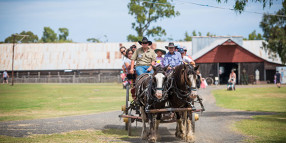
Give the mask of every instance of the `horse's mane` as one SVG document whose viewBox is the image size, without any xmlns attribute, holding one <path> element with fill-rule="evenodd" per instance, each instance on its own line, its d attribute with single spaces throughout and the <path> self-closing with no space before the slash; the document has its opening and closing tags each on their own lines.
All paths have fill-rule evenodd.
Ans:
<svg viewBox="0 0 286 143">
<path fill-rule="evenodd" d="M 174 70 L 173 75 L 174 79 L 180 79 L 181 78 L 181 74 L 183 67 L 184 69 L 184 64 L 182 64 L 177 66 L 176 66 Z"/>
</svg>

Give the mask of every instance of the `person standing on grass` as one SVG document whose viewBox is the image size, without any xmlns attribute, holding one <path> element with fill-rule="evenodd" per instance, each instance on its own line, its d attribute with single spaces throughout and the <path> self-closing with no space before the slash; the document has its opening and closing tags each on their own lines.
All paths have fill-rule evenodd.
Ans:
<svg viewBox="0 0 286 143">
<path fill-rule="evenodd" d="M 276 84 L 279 89 L 281 86 L 281 75 L 278 70 L 277 72 L 276 70 L 275 78 L 276 76 L 275 80 L 276 78 Z"/>
<path fill-rule="evenodd" d="M 3 77 L 4 81 L 3 79 L 3 85 L 5 82 L 5 80 L 8 85 L 8 80 L 9 76 L 7 72 L 7 71 L 6 69 L 3 73 Z"/>
</svg>

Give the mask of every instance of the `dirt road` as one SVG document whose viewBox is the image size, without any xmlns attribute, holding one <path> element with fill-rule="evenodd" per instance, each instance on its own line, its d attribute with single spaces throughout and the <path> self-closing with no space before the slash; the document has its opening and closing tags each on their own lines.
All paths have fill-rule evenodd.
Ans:
<svg viewBox="0 0 286 143">
<path fill-rule="evenodd" d="M 30 120 L 18 121 L 0 122 L 0 135 L 4 135 L 18 137 L 22 137 L 27 136 L 33 134 L 48 134 L 66 132 L 75 130 L 96 129 L 94 130 L 109 129 L 124 129 L 124 123 L 117 117 L 122 111 L 115 111 L 111 112 L 107 112 L 98 114 L 75 116 L 71 116 L 65 117 L 44 119 Z M 263 115 L 268 113 L 254 112 L 238 111 L 227 109 L 220 108 L 215 105 L 215 99 L 213 95 L 211 95 L 211 90 L 222 88 L 225 88 L 225 86 L 219 86 L 217 87 L 213 86 L 206 89 L 202 89 L 198 92 L 204 100 L 203 100 L 206 110 L 200 117 L 199 121 L 196 122 L 196 133 L 195 131 L 196 142 L 203 143 L 218 143 L 225 142 L 229 143 L 234 142 L 243 142 L 244 136 L 239 133 L 232 130 L 233 123 L 239 120 L 249 118 L 254 115 Z M 170 123 L 168 124 L 161 124 L 159 130 L 161 137 L 160 142 L 182 142 L 174 137 L 175 129 L 175 123 Z M 132 139 L 126 139 L 127 142 L 138 142 L 142 141 L 138 138 Z M 138 135 L 141 129 L 140 126 L 141 124 L 138 123 L 138 127 L 133 130 L 137 133 L 134 133 Z"/>
</svg>

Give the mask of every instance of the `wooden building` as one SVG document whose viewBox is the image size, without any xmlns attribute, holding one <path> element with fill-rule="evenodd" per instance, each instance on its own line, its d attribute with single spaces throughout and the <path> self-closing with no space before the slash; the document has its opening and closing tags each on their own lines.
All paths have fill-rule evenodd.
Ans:
<svg viewBox="0 0 286 143">
<path fill-rule="evenodd" d="M 193 57 L 196 63 L 201 66 L 199 67 L 203 77 L 208 77 L 210 76 L 214 78 L 218 76 L 220 84 L 225 84 L 227 83 L 232 69 L 236 69 L 235 70 L 237 77 L 236 83 L 240 84 L 245 81 L 252 83 L 255 81 L 256 77 L 257 71 L 259 72 L 259 82 L 263 82 L 273 83 L 275 71 L 277 66 L 283 66 L 279 58 L 272 58 L 269 52 L 262 48 L 262 40 L 243 41 L 239 42 L 235 42 L 232 38 L 222 37 L 216 39 L 212 41 L 204 48 L 200 47 L 201 50 L 196 53 L 194 53 Z M 196 48 L 193 43 L 193 48 L 196 49 Z"/>
</svg>

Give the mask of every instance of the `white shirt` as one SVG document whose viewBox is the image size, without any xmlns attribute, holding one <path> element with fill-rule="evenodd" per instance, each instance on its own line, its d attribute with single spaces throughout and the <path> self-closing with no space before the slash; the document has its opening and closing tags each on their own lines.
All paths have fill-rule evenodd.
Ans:
<svg viewBox="0 0 286 143">
<path fill-rule="evenodd" d="M 187 56 L 183 56 L 183 61 L 188 63 L 193 62 L 193 60 Z"/>
</svg>

